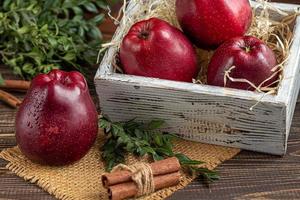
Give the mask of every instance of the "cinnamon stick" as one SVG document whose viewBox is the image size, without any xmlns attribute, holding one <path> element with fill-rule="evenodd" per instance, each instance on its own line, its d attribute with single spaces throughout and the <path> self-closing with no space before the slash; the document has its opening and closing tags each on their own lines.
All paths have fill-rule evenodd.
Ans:
<svg viewBox="0 0 300 200">
<path fill-rule="evenodd" d="M 131 181 L 132 182 L 127 182 L 110 186 L 108 188 L 109 199 L 114 200 L 122 200 L 128 198 L 134 197 L 138 192 L 138 189 L 135 183 Z M 156 176 L 153 178 L 155 190 L 157 190 L 168 187 L 174 186 L 178 184 L 179 184 L 180 178 L 180 172 L 173 172 L 175 173 L 171 173 L 163 175 Z"/>
<path fill-rule="evenodd" d="M 0 90 L 0 100 L 3 101 L 9 105 L 15 108 L 16 108 L 21 104 L 21 100 L 20 100 L 16 97 L 11 94 L 8 93 L 2 90 Z"/>
<path fill-rule="evenodd" d="M 21 91 L 28 90 L 30 87 L 30 83 L 29 81 L 17 80 L 4 80 L 4 84 L 2 85 L 0 85 L 0 88 L 5 89 L 16 90 Z"/>
<path fill-rule="evenodd" d="M 171 157 L 173 158 L 168 158 L 164 160 L 158 161 L 150 164 L 152 170 L 153 176 L 155 176 L 167 174 L 179 171 L 180 169 L 180 164 L 177 158 L 175 157 Z M 132 173 L 124 170 L 125 171 L 117 171 L 112 173 L 106 174 L 105 174 L 101 177 L 103 185 L 106 188 L 110 187 L 109 186 L 125 182 L 131 181 L 131 179 Z"/>
</svg>

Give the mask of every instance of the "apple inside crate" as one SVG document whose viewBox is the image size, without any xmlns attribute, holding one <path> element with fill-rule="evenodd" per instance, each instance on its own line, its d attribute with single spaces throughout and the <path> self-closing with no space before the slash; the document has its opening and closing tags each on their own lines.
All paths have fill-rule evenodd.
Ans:
<svg viewBox="0 0 300 200">
<path fill-rule="evenodd" d="M 142 121 L 148 121 L 154 119 L 162 119 L 166 121 L 165 131 L 177 134 L 185 139 L 206 143 L 233 147 L 278 155 L 284 155 L 287 148 L 287 142 L 300 85 L 300 67 L 299 62 L 300 50 L 300 18 L 296 17 L 293 29 L 293 42 L 290 48 L 290 55 L 282 73 L 283 77 L 276 95 L 205 85 L 180 82 L 115 73 L 113 62 L 118 51 L 117 47 L 110 47 L 106 53 L 95 77 L 95 83 L 102 113 L 114 121 L 126 121 L 135 118 Z M 114 36 L 113 41 L 121 41 L 129 23 L 123 19 Z M 296 9 L 296 5 L 272 3 L 276 7 L 291 13 Z M 141 9 L 139 5 L 131 1 L 127 7 L 127 17 Z M 271 18 L 278 20 L 278 15 L 271 13 Z M 256 4 L 251 2 L 252 6 Z"/>
</svg>

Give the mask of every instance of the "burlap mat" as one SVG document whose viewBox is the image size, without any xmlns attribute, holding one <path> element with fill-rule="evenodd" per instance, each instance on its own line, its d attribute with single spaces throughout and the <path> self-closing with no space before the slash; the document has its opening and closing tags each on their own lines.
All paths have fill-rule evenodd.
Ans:
<svg viewBox="0 0 300 200">
<path fill-rule="evenodd" d="M 92 200 L 107 199 L 107 195 L 106 190 L 102 187 L 100 179 L 101 174 L 104 173 L 104 164 L 100 158 L 100 153 L 99 149 L 104 137 L 102 132 L 100 132 L 96 143 L 85 157 L 78 162 L 72 165 L 64 167 L 55 167 L 43 166 L 33 163 L 24 157 L 24 156 L 17 147 L 12 148 L 5 150 L 0 153 L 0 157 L 8 161 L 7 168 L 26 180 L 32 183 L 35 183 L 42 188 L 59 199 L 66 200 Z M 175 151 L 184 153 L 194 159 L 198 159 L 206 162 L 206 167 L 212 169 L 224 161 L 231 158 L 239 152 L 239 149 L 230 148 L 192 142 L 181 140 L 175 143 Z M 140 199 L 155 200 L 164 199 L 176 191 L 184 187 L 193 180 L 192 178 L 184 174 L 183 174 L 179 185 L 174 187 L 158 191 L 149 196 Z M 127 159 L 128 164 L 136 162 L 136 160 L 132 157 Z"/>
</svg>

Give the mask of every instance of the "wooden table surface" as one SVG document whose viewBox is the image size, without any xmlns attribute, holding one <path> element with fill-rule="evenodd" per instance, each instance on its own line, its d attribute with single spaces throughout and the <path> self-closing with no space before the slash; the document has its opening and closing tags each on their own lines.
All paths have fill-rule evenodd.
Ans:
<svg viewBox="0 0 300 200">
<path fill-rule="evenodd" d="M 184 189 L 177 192 L 168 199 L 178 200 L 199 199 L 268 199 L 300 199 L 300 98 L 296 108 L 290 135 L 287 155 L 283 157 L 272 156 L 253 152 L 243 151 L 231 160 L 225 162 L 217 168 L 222 179 L 212 184 L 209 189 L 196 180 Z M 37 200 L 44 200 L 56 199 L 41 189 L 34 184 L 26 182 L 5 168 L 6 162 L 0 159 L 0 200 L 4 199 Z M 14 134 L 14 121 L 16 110 L 13 109 L 0 102 L 0 150 L 11 147 L 16 145 Z M 6 78 L 14 77 L 8 69 L 0 65 L 0 72 Z M 113 29 L 107 28 L 106 23 L 103 27 L 104 35 L 108 37 L 112 34 Z M 300 3 L 300 0 L 281 0 L 281 2 Z M 23 93 L 13 93 L 22 99 Z"/>
</svg>

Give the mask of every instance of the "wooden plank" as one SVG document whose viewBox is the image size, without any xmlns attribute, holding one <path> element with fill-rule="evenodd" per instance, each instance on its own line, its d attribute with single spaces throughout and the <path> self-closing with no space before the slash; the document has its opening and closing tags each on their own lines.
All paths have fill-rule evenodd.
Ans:
<svg viewBox="0 0 300 200">
<path fill-rule="evenodd" d="M 34 184 L 28 183 L 26 182 L 22 179 L 12 174 L 2 174 L 0 170 L 0 177 L 1 175 L 0 184 L 0 200 L 5 200 L 3 199 L 10 200 L 21 200 L 19 199 L 26 200 L 53 200 L 57 198 L 55 198 L 44 191 Z"/>
<path fill-rule="evenodd" d="M 300 189 L 299 170 L 300 144 L 300 108 L 299 104 L 296 109 L 291 131 L 287 156 L 283 158 L 250 152 L 244 151 L 233 159 L 222 164 L 218 169 L 221 174 L 222 180 L 219 181 L 212 185 L 210 189 L 204 187 L 201 183 L 196 181 L 186 188 L 176 193 L 170 199 L 174 200 L 197 199 L 256 199 L 260 191 L 266 191 L 267 199 L 300 199 Z M 34 200 L 51 200 L 56 198 L 51 196 L 33 184 L 27 183 L 4 168 L 6 162 L 0 159 L 0 200 L 14 199 Z M 15 140 L 11 135 L 14 130 L 13 121 L 7 125 L 0 124 L 0 149 L 13 146 L 15 145 Z M 0 121 L 4 119 L 8 116 L 12 116 L 15 110 L 9 108 L 0 103 Z M 278 0 L 282 2 L 300 3 L 300 0 Z M 8 127 L 9 133 L 5 132 L 1 132 L 3 126 Z M 8 69 L 7 77 L 14 77 Z M 0 68 L 1 73 L 5 71 Z M 1 113 L 10 113 L 4 115 Z"/>
<path fill-rule="evenodd" d="M 298 0 L 271 0 L 269 1 L 276 2 L 287 3 L 300 4 L 300 1 Z"/>
<path fill-rule="evenodd" d="M 292 129 L 291 137 L 289 141 L 288 154 L 284 157 L 278 157 L 261 154 L 255 154 L 252 152 L 243 152 L 234 158 L 222 164 L 218 169 L 222 178 L 218 181 L 212 184 L 209 189 L 195 181 L 184 189 L 177 192 L 168 199 L 173 200 L 179 200 L 200 199 L 216 199 L 214 200 L 232 199 L 300 199 L 300 181 L 298 177 L 300 176 L 300 148 L 299 125 L 296 129 Z"/>
<path fill-rule="evenodd" d="M 1 130 L 0 128 L 0 133 L 9 133 L 14 132 L 14 120 L 16 112 L 16 110 L 8 107 L 2 103 L 0 103 L 0 110 L 1 108 L 0 117 L 0 124 Z"/>
<path fill-rule="evenodd" d="M 46 192 L 34 184 L 26 182 L 21 178 L 17 176 L 12 172 L 6 169 L 5 166 L 8 163 L 0 158 L 0 200 L 4 199 L 19 200 L 19 199 L 26 200 L 51 200 L 56 199 L 50 195 Z M 15 133 L 4 133 L 0 132 L 0 151 L 6 148 L 12 147 L 16 145 L 14 134 Z M 0 130 L 2 130 L 1 123 L 0 125 L 1 129 Z M 0 119 L 2 119 L 1 115 Z"/>
</svg>

